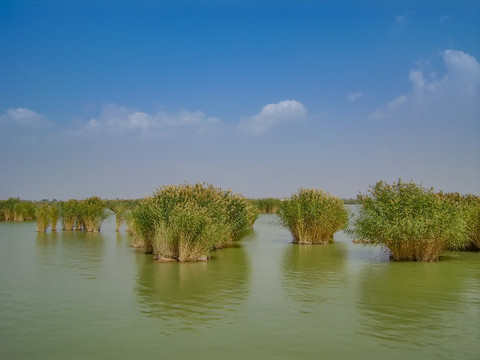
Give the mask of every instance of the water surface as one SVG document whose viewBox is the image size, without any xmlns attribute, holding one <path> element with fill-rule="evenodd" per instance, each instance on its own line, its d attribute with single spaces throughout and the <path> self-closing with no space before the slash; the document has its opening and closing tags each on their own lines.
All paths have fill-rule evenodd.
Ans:
<svg viewBox="0 0 480 360">
<path fill-rule="evenodd" d="M 168 359 L 369 359 L 478 359 L 480 354 L 480 253 L 452 253 L 450 258 L 432 264 L 390 262 L 382 249 L 353 243 L 342 232 L 336 233 L 334 245 L 292 245 L 290 233 L 277 225 L 275 215 L 261 215 L 255 225 L 255 232 L 232 248 L 218 250 L 209 263 L 153 263 L 151 256 L 129 247 L 129 237 L 123 232 L 115 233 L 113 218 L 103 226 L 101 233 L 61 232 L 35 233 L 35 223 L 0 223 L 0 359 L 150 359 L 157 357 Z"/>
</svg>

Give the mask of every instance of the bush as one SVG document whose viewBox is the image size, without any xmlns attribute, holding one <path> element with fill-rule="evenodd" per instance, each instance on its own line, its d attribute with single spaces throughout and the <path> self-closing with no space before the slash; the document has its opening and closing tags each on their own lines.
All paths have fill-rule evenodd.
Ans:
<svg viewBox="0 0 480 360">
<path fill-rule="evenodd" d="M 293 242 L 303 244 L 316 244 L 327 243 L 333 240 L 334 233 L 342 229 L 346 226 L 348 219 L 348 213 L 345 208 L 342 200 L 321 190 L 313 189 L 305 189 L 301 188 L 297 193 L 292 195 L 289 199 L 282 202 L 279 214 L 282 225 L 289 229 L 293 237 Z"/>
<path fill-rule="evenodd" d="M 450 201 L 446 201 L 444 197 L 436 193 L 431 189 L 426 189 L 414 183 L 404 183 L 400 180 L 390 185 L 382 181 L 370 188 L 368 195 L 358 195 L 361 205 L 359 213 L 348 232 L 363 241 L 384 246 L 390 250 L 391 257 L 396 260 L 436 261 L 443 250 L 450 248 L 458 249 L 464 247 L 466 243 L 466 224 L 461 207 Z"/>
<path fill-rule="evenodd" d="M 147 252 L 153 252 L 156 259 L 163 260 L 171 259 L 181 261 L 202 261 L 208 259 L 213 249 L 222 247 L 235 240 L 239 239 L 251 230 L 254 221 L 257 215 L 255 208 L 244 198 L 229 191 L 224 191 L 211 185 L 199 184 L 192 185 L 187 184 L 175 186 L 171 185 L 159 188 L 153 196 L 142 200 L 132 212 L 133 226 L 133 231 L 141 240 L 144 244 Z"/>
</svg>

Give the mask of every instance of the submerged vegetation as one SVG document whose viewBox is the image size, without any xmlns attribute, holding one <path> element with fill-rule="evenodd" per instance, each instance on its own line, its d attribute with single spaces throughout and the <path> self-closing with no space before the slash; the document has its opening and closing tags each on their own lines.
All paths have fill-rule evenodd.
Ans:
<svg viewBox="0 0 480 360">
<path fill-rule="evenodd" d="M 171 260 L 186 261 L 204 261 L 208 259 L 212 250 L 223 247 L 247 234 L 252 228 L 258 212 L 247 199 L 231 192 L 209 185 L 198 183 L 194 185 L 172 185 L 159 188 L 153 195 L 142 200 L 132 212 L 134 231 L 139 240 L 144 243 L 147 252 L 152 252 L 157 260 L 167 261 Z"/>
<path fill-rule="evenodd" d="M 348 219 L 348 213 L 344 206 L 343 201 L 324 191 L 315 189 L 301 189 L 295 194 L 288 199 L 282 202 L 280 211 L 278 213 L 281 220 L 281 224 L 287 228 L 291 233 L 293 237 L 293 242 L 301 244 L 319 244 L 332 242 L 334 233 L 342 229 L 346 226 Z"/>
<path fill-rule="evenodd" d="M 361 203 L 359 215 L 354 219 L 349 233 L 364 241 L 389 248 L 393 260 L 436 261 L 443 250 L 448 249 L 462 249 L 468 244 L 466 213 L 465 209 L 460 202 L 453 201 L 451 197 L 436 193 L 431 189 L 427 189 L 414 183 L 405 183 L 400 180 L 390 185 L 382 181 L 371 187 L 368 194 L 357 196 Z"/>
</svg>

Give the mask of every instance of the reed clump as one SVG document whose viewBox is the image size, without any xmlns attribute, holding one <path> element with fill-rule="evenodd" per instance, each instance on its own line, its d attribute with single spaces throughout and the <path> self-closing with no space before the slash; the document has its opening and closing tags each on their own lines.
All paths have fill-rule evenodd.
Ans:
<svg viewBox="0 0 480 360">
<path fill-rule="evenodd" d="M 353 220 L 348 232 L 362 241 L 387 247 L 393 260 L 410 260 L 427 262 L 436 261 L 443 250 L 448 249 L 462 249 L 468 241 L 466 235 L 467 227 L 462 207 L 429 189 L 423 187 L 412 182 L 405 183 L 400 180 L 391 185 L 381 181 L 374 186 L 370 187 L 368 194 L 358 196 L 361 206 L 358 216 Z"/>
<path fill-rule="evenodd" d="M 130 200 L 112 200 L 108 202 L 108 208 L 115 214 L 116 226 L 116 232 L 120 231 L 120 228 L 124 222 L 127 222 L 127 226 L 128 224 L 127 219 L 129 218 L 129 214 L 135 205 L 135 202 Z"/>
<path fill-rule="evenodd" d="M 63 230 L 68 231 L 72 231 L 76 223 L 78 216 L 80 212 L 80 204 L 78 200 L 74 199 L 70 199 L 70 200 L 60 203 L 59 208 L 59 214 L 61 219 Z"/>
<path fill-rule="evenodd" d="M 13 206 L 13 220 L 17 222 L 22 222 L 26 220 L 31 220 L 35 218 L 35 205 L 30 201 L 23 201 L 18 200 L 20 201 L 15 202 Z"/>
<path fill-rule="evenodd" d="M 103 222 L 108 216 L 106 212 L 106 203 L 100 197 L 94 196 L 84 200 L 80 202 L 80 212 L 77 218 L 77 224 L 81 224 L 84 230 L 91 232 L 100 232 L 101 226 Z"/>
<path fill-rule="evenodd" d="M 480 197 L 471 194 L 463 195 L 456 193 L 439 193 L 438 195 L 444 200 L 449 202 L 455 207 L 459 208 L 465 222 L 466 226 L 465 236 L 466 238 L 464 247 L 459 250 L 467 250 L 476 251 L 480 250 Z"/>
<path fill-rule="evenodd" d="M 473 250 L 480 250 L 480 197 L 473 195 L 465 195 L 464 198 L 464 204 L 466 221 L 467 233 L 467 237 L 470 243 L 469 248 Z"/>
<path fill-rule="evenodd" d="M 0 204 L 0 208 L 2 216 L 5 221 L 13 221 L 15 216 L 15 211 L 14 209 L 16 204 L 20 203 L 20 199 L 18 198 L 11 197 L 6 200 L 1 201 Z"/>
<path fill-rule="evenodd" d="M 260 214 L 261 213 L 270 214 L 274 214 L 278 213 L 279 210 L 281 205 L 281 200 L 277 198 L 261 198 L 259 199 L 251 199 L 252 203 L 256 206 Z"/>
<path fill-rule="evenodd" d="M 255 207 L 246 199 L 229 191 L 225 191 L 212 185 L 199 183 L 195 184 L 172 185 L 159 188 L 153 195 L 142 200 L 132 212 L 134 233 L 141 239 L 137 243 L 143 243 L 147 252 L 152 252 L 156 260 L 201 261 L 208 260 L 213 249 L 223 247 L 234 241 L 239 239 L 251 230 L 258 214 Z"/>
<path fill-rule="evenodd" d="M 278 214 L 282 225 L 286 227 L 292 234 L 294 243 L 305 244 L 321 244 L 333 241 L 333 236 L 335 232 L 342 229 L 346 226 L 348 219 L 348 213 L 345 208 L 342 200 L 326 192 L 316 189 L 308 189 L 300 188 L 297 193 L 293 194 L 290 198 L 282 202 L 280 210 Z"/>
<path fill-rule="evenodd" d="M 37 222 L 37 227 L 36 231 L 39 232 L 46 232 L 51 222 L 51 207 L 47 204 L 42 204 L 41 206 L 37 207 L 35 211 L 35 215 Z"/>
<path fill-rule="evenodd" d="M 57 230 L 57 226 L 60 214 L 60 212 L 59 208 L 57 204 L 52 204 L 50 205 L 49 206 L 49 212 L 51 224 L 51 229 L 52 231 L 56 231 Z"/>
</svg>

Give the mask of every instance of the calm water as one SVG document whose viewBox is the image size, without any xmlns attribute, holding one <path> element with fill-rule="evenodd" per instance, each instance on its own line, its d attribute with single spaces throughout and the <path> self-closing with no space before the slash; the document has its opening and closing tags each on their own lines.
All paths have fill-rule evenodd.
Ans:
<svg viewBox="0 0 480 360">
<path fill-rule="evenodd" d="M 220 250 L 210 263 L 154 263 L 150 256 L 128 246 L 130 238 L 123 232 L 115 233 L 112 219 L 104 225 L 100 234 L 65 232 L 36 234 L 35 223 L 0 223 L 0 359 L 173 359 L 407 359 L 480 359 L 480 253 L 454 253 L 444 261 L 430 264 L 389 262 L 380 248 L 355 244 L 342 233 L 337 233 L 334 245 L 300 246 L 291 244 L 290 234 L 276 224 L 275 215 L 263 215 L 256 221 L 254 234 L 239 243 L 238 247 Z"/>
</svg>

